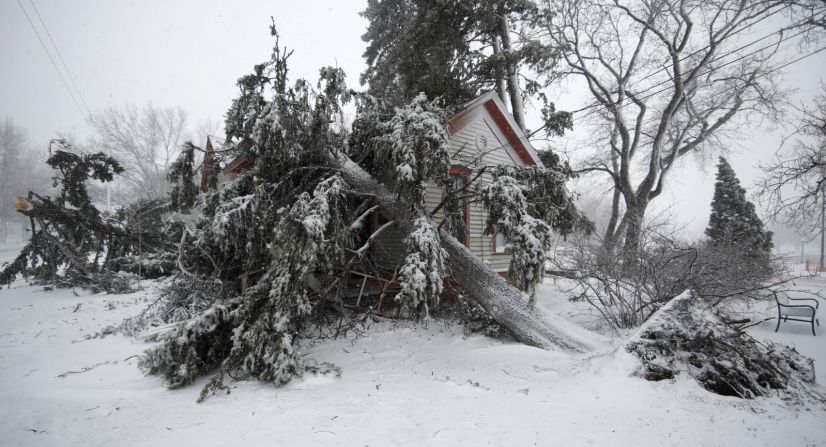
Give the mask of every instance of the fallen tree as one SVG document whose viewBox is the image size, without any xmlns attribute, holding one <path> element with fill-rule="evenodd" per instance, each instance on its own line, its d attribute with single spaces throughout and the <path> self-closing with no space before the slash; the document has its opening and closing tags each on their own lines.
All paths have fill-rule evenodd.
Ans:
<svg viewBox="0 0 826 447">
<path fill-rule="evenodd" d="M 132 280 L 138 277 L 155 278 L 171 274 L 175 270 L 173 241 L 176 224 L 163 219 L 169 208 L 163 200 L 141 201 L 124 206 L 112 215 L 105 216 L 93 204 L 87 190 L 87 181 L 92 180 L 107 182 L 123 171 L 117 161 L 102 153 L 74 153 L 71 146 L 63 140 L 53 140 L 61 148 L 51 152 L 47 163 L 58 172 L 54 180 L 59 187 L 55 198 L 30 191 L 26 198 L 19 198 L 16 206 L 18 212 L 30 219 L 31 238 L 14 261 L 0 270 L 0 284 L 9 284 L 18 276 L 27 277 L 40 284 L 62 287 L 83 287 L 115 293 L 129 291 Z"/>
<path fill-rule="evenodd" d="M 509 284 L 466 247 L 445 231 L 440 230 L 440 243 L 447 253 L 447 262 L 451 274 L 462 287 L 467 296 L 479 304 L 498 322 L 510 330 L 520 342 L 545 349 L 560 349 L 576 352 L 583 352 L 590 349 L 587 343 L 577 338 L 575 333 L 582 331 L 566 321 L 543 314 L 534 307 L 529 305 L 529 297 Z M 375 200 L 386 214 L 393 218 L 398 228 L 406 235 L 414 230 L 415 215 L 411 206 L 403 201 L 373 178 L 357 164 L 342 154 L 331 162 L 340 172 L 351 188 L 364 194 L 373 194 Z"/>
<path fill-rule="evenodd" d="M 520 341 L 537 347 L 582 352 L 589 347 L 577 339 L 575 326 L 548 317 L 532 306 L 531 293 L 525 294 L 510 286 L 433 221 L 425 205 L 425 182 L 443 187 L 447 211 L 456 205 L 456 198 L 469 193 L 450 179 L 450 159 L 445 110 L 421 94 L 405 107 L 394 109 L 369 96 L 347 90 L 341 69 L 323 68 L 316 89 L 302 79 L 288 86 L 286 61 L 290 53 L 276 45 L 272 58 L 238 81 L 241 92 L 226 114 L 227 148 L 245 159 L 252 167 L 219 190 L 215 187 L 206 194 L 204 212 L 194 231 L 183 236 L 178 263 L 186 282 L 214 281 L 229 292 L 201 313 L 158 338 L 162 343 L 146 352 L 138 365 L 149 373 L 163 376 L 170 387 L 185 386 L 201 375 L 214 374 L 204 391 L 223 389 L 223 377 L 249 377 L 281 385 L 308 369 L 298 352 L 298 341 L 309 336 L 308 328 L 337 323 L 349 315 L 341 300 L 354 266 L 370 264 L 370 249 L 378 234 L 395 225 L 408 251 L 397 270 L 398 290 L 392 297 L 404 317 L 427 318 L 431 307 L 438 305 L 446 277 L 453 276 L 467 298 L 476 302 Z M 552 229 L 562 232 L 572 231 L 578 214 L 565 187 L 566 173 L 540 168 L 525 171 L 497 170 L 490 185 L 479 185 L 475 191 L 489 209 L 488 224 L 510 236 L 517 267 L 511 271 L 530 293 L 541 280 Z M 532 198 L 531 184 L 517 179 L 533 175 L 557 201 L 547 206 Z M 355 100 L 358 112 L 352 131 L 343 126 L 342 104 Z M 375 228 L 364 223 L 375 212 L 388 221 Z M 319 364 L 311 364 L 309 370 L 319 371 Z"/>
</svg>

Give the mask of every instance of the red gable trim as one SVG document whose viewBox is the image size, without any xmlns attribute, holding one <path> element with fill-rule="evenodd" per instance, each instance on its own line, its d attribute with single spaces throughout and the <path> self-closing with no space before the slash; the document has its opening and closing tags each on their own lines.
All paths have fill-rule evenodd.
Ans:
<svg viewBox="0 0 826 447">
<path fill-rule="evenodd" d="M 249 169 L 253 166 L 253 163 L 243 155 L 241 155 L 224 168 L 223 173 L 232 180 L 239 174 Z"/>
<path fill-rule="evenodd" d="M 510 123 L 505 113 L 496 102 L 492 95 L 491 97 L 483 101 L 464 110 L 449 120 L 447 124 L 448 131 L 451 136 L 459 132 L 478 116 L 476 112 L 481 105 L 489 113 L 500 130 L 506 138 L 507 142 L 514 150 L 520 159 L 524 162 L 526 166 L 533 166 L 537 164 L 536 161 L 526 147 L 521 137 Z"/>
<path fill-rule="evenodd" d="M 517 134 L 502 111 L 493 100 L 488 100 L 484 105 L 493 118 L 495 122 L 506 137 L 507 141 L 515 151 L 521 160 L 528 166 L 536 165 L 536 161 L 531 155 L 525 146 L 522 139 Z"/>
</svg>

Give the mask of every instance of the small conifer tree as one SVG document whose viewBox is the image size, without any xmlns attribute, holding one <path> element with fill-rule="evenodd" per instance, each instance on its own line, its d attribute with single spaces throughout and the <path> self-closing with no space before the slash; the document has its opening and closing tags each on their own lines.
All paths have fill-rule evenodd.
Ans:
<svg viewBox="0 0 826 447">
<path fill-rule="evenodd" d="M 769 268 L 771 250 L 773 246 L 772 241 L 772 232 L 765 230 L 763 221 L 758 217 L 754 206 L 746 197 L 746 191 L 741 185 L 733 170 L 725 158 L 720 156 L 714 194 L 711 206 L 712 210 L 708 226 L 704 233 L 709 237 L 711 246 L 718 250 L 725 249 L 738 258 L 736 262 L 745 262 L 763 268 Z"/>
<path fill-rule="evenodd" d="M 194 152 L 196 148 L 191 142 L 185 142 L 178 159 L 170 166 L 170 170 L 168 174 L 168 179 L 172 185 L 170 193 L 171 204 L 170 205 L 172 209 L 180 210 L 183 213 L 188 213 L 193 206 L 197 198 L 198 189 L 194 181 Z"/>
</svg>

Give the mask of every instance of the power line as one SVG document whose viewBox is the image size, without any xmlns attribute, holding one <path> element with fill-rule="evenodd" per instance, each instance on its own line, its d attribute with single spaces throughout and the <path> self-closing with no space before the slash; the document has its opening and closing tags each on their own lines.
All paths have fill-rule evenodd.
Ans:
<svg viewBox="0 0 826 447">
<path fill-rule="evenodd" d="M 74 104 L 84 119 L 84 121 L 88 121 L 88 118 L 82 109 L 69 86 L 63 74 L 59 68 L 44 42 L 40 34 L 31 19 L 28 13 L 23 6 L 20 0 L 17 0 L 18 5 L 23 12 L 28 22 L 35 34 L 41 46 L 48 57 L 53 67 L 59 76 L 67 92 L 70 96 Z"/>
<path fill-rule="evenodd" d="M 91 112 L 82 92 L 75 81 L 71 71 L 66 64 L 61 52 L 52 37 L 45 22 L 42 18 L 36 5 L 34 0 L 30 0 L 31 5 L 51 44 L 69 79 L 77 94 L 80 101 L 87 113 L 86 114 L 87 118 L 91 116 Z"/>
<path fill-rule="evenodd" d="M 735 53 L 776 35 L 781 34 L 785 31 L 804 24 L 808 21 L 808 17 L 769 34 L 745 44 L 726 53 L 713 58 L 710 62 L 714 62 L 729 56 Z M 657 74 L 668 70 L 672 66 L 669 64 L 664 64 L 661 68 L 652 72 L 640 79 L 634 81 L 626 87 L 626 90 L 634 85 L 651 78 Z M 682 62 L 710 48 L 712 44 L 708 44 L 680 58 L 679 61 Z M 781 11 L 777 11 L 764 17 L 759 20 L 744 27 L 737 31 L 731 33 L 731 37 L 752 27 L 759 22 L 780 12 Z M 576 113 L 604 105 L 598 102 L 596 102 L 571 112 Z M 781 43 L 789 38 L 781 38 L 781 42 L 766 46 L 747 55 L 750 55 Z M 653 88 L 668 82 L 668 79 L 657 84 L 650 86 L 643 91 Z M 804 30 L 790 37 L 795 37 L 808 31 Z M 826 8 L 822 11 L 826 12 Z"/>
<path fill-rule="evenodd" d="M 786 37 L 775 43 L 770 44 L 738 57 L 719 66 L 710 68 L 701 74 L 700 76 L 706 75 L 714 71 L 737 62 L 771 47 L 779 45 L 808 31 L 809 30 L 802 30 L 797 33 Z M 578 118 L 580 120 L 599 112 L 608 109 L 611 105 L 600 104 L 596 104 L 600 107 L 593 110 Z M 672 79 L 667 79 L 662 81 L 636 93 L 635 95 L 639 95 L 645 93 L 669 82 Z M 639 100 L 647 99 L 658 94 L 674 88 L 670 85 L 664 88 L 640 97 Z M 778 70 L 772 69 L 757 77 L 763 77 Z M 733 53 L 728 53 L 716 59 L 717 60 L 730 56 Z M 620 108 L 631 103 L 624 104 L 613 104 Z M 821 50 L 819 50 L 812 54 L 815 54 Z"/>
<path fill-rule="evenodd" d="M 756 78 L 762 78 L 791 65 L 813 56 L 826 50 L 826 46 L 812 52 L 777 66 L 755 77 Z M 519 141 L 529 141 L 529 139 L 548 126 L 544 125 L 539 128 L 517 139 Z M 513 146 L 513 143 L 508 143 L 500 146 L 488 149 L 490 151 L 501 149 Z M 646 98 L 662 92 L 670 88 L 670 87 L 653 93 L 641 99 L 646 99 Z M 733 89 L 733 87 L 729 87 L 716 94 L 723 94 Z M 618 109 L 628 104 L 627 103 L 618 105 Z M 646 90 L 641 91 L 645 92 Z"/>
</svg>

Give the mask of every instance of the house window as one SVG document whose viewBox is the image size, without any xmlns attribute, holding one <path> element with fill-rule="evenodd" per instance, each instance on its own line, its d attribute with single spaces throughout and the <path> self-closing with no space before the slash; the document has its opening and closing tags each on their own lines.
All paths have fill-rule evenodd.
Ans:
<svg viewBox="0 0 826 447">
<path fill-rule="evenodd" d="M 467 186 L 468 178 L 456 168 L 452 168 L 451 177 L 452 185 L 451 189 L 456 198 L 457 203 L 455 212 L 464 224 L 463 226 L 451 225 L 449 229 L 451 234 L 458 240 L 468 247 L 469 240 L 469 228 L 470 224 L 469 213 L 469 205 L 465 196 L 468 192 L 463 189 Z"/>
<path fill-rule="evenodd" d="M 507 239 L 503 233 L 497 231 L 495 235 L 494 246 L 494 253 L 501 254 L 506 252 L 507 243 L 508 243 Z"/>
</svg>

